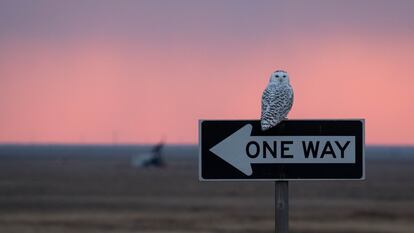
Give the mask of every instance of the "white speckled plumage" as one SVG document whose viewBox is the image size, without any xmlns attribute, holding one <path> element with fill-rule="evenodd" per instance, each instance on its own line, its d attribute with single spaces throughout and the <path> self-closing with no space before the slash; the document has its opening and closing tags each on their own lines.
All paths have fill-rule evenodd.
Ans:
<svg viewBox="0 0 414 233">
<path fill-rule="evenodd" d="M 294 97 L 293 90 L 290 84 L 289 79 L 287 72 L 280 70 L 278 70 L 272 73 L 268 85 L 264 91 L 262 97 L 261 127 L 263 131 L 267 130 L 275 126 L 285 119 L 290 111 L 293 104 Z"/>
</svg>

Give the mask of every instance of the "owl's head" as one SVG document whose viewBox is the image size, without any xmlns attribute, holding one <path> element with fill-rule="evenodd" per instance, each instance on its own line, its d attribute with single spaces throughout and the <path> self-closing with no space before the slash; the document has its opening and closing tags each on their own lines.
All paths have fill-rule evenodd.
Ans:
<svg viewBox="0 0 414 233">
<path fill-rule="evenodd" d="M 289 77 L 286 71 L 281 70 L 277 70 L 271 74 L 270 81 L 271 84 L 279 85 L 284 84 L 289 84 Z"/>
</svg>

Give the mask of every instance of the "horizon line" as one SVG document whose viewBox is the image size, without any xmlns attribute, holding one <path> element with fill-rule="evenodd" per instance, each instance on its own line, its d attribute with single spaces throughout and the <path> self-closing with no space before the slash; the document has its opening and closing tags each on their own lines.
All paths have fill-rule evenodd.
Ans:
<svg viewBox="0 0 414 233">
<path fill-rule="evenodd" d="M 6 143 L 0 142 L 0 146 L 152 146 L 157 144 L 160 142 L 148 143 L 58 143 L 54 142 L 48 143 L 47 142 L 43 143 L 44 142 L 38 143 L 14 142 Z M 382 144 L 374 143 L 372 144 L 367 144 L 364 146 L 369 147 L 414 147 L 414 144 Z M 167 146 L 197 146 L 200 144 L 198 143 L 163 143 Z"/>
</svg>

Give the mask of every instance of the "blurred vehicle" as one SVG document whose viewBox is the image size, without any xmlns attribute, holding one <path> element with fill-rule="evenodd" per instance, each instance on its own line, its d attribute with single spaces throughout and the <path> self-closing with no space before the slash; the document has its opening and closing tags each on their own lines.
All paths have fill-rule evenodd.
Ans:
<svg viewBox="0 0 414 233">
<path fill-rule="evenodd" d="M 164 144 L 161 140 L 161 142 L 157 144 L 152 148 L 151 152 L 139 154 L 132 157 L 131 160 L 131 165 L 135 167 L 163 167 L 165 166 L 165 162 L 162 156 L 162 152 L 164 145 Z"/>
</svg>

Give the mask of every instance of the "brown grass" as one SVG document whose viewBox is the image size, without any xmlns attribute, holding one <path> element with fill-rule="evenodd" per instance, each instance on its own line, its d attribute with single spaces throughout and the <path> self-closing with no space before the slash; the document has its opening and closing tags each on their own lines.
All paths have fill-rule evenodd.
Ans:
<svg viewBox="0 0 414 233">
<path fill-rule="evenodd" d="M 253 232 L 273 232 L 273 184 L 269 182 L 198 182 L 197 159 L 168 159 L 169 166 L 164 169 L 137 169 L 129 166 L 129 161 L 125 157 L 108 160 L 56 159 L 0 160 L 0 232 L 20 233 L 31 232 L 53 233 L 76 232 L 80 233 L 109 232 Z M 405 161 L 390 163 L 383 161 L 367 161 L 367 181 L 290 182 L 290 227 L 292 233 L 326 233 L 330 232 L 343 233 L 414 233 L 414 163 Z"/>
</svg>

